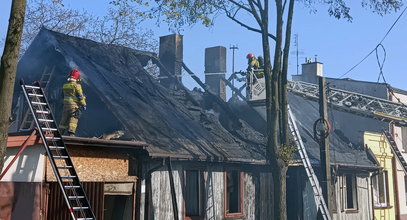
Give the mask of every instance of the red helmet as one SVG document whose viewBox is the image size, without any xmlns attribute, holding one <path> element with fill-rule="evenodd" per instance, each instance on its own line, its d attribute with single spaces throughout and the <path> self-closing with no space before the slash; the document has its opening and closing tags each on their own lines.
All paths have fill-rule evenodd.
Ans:
<svg viewBox="0 0 407 220">
<path fill-rule="evenodd" d="M 247 56 L 247 59 L 249 59 L 255 56 L 254 55 L 253 53 L 249 53 Z"/>
<path fill-rule="evenodd" d="M 76 79 L 76 80 L 80 78 L 80 71 L 77 69 L 72 69 L 70 72 L 69 77 Z"/>
</svg>

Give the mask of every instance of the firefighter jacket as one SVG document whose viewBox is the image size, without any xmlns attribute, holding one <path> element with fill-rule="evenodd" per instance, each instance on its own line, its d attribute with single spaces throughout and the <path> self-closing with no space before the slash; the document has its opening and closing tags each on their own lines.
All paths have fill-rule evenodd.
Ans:
<svg viewBox="0 0 407 220">
<path fill-rule="evenodd" d="M 251 69 L 251 68 L 254 69 L 258 69 L 260 65 L 259 64 L 258 60 L 254 57 L 253 57 L 249 59 L 248 62 L 248 68 Z"/>
<path fill-rule="evenodd" d="M 79 106 L 86 106 L 86 98 L 83 93 L 81 85 L 74 80 L 69 80 L 67 83 L 63 84 L 64 103 L 71 104 L 76 104 Z"/>
</svg>

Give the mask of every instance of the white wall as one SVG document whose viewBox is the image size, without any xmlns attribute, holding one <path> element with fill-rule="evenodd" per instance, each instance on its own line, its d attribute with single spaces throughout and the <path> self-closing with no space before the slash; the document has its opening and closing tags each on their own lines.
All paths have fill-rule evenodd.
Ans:
<svg viewBox="0 0 407 220">
<path fill-rule="evenodd" d="M 44 174 L 45 170 L 45 155 L 44 157 L 45 149 L 41 144 L 36 146 L 31 146 L 26 148 L 13 164 L 1 181 L 26 182 L 39 182 L 43 181 Z M 16 154 L 20 148 L 18 147 L 7 147 L 5 162 L 3 169 L 4 170 L 11 161 Z"/>
<path fill-rule="evenodd" d="M 405 186 L 404 176 L 406 175 L 402 167 L 398 161 L 396 162 L 397 172 L 397 185 L 398 197 L 399 201 L 398 202 L 400 213 L 400 219 L 407 219 L 407 202 Z M 393 125 L 394 133 L 395 138 L 394 136 L 395 141 L 405 160 L 407 160 L 407 152 L 403 151 L 402 141 L 403 143 L 402 137 L 401 128 Z M 396 97 L 400 99 L 400 101 L 406 104 L 407 104 L 407 95 L 396 93 L 395 92 Z M 398 102 L 396 98 L 392 96 L 392 98 L 394 102 Z M 404 140 L 404 143 L 407 143 L 407 140 Z"/>
</svg>

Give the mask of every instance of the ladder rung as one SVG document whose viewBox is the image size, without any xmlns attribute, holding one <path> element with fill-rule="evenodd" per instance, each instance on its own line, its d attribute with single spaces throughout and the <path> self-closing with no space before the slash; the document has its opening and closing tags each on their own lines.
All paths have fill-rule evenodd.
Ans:
<svg viewBox="0 0 407 220">
<path fill-rule="evenodd" d="M 84 210 L 89 209 L 89 207 L 72 207 L 73 210 Z"/>
<path fill-rule="evenodd" d="M 41 129 L 45 131 L 56 131 L 59 129 L 54 128 L 50 128 L 42 127 Z"/>
<path fill-rule="evenodd" d="M 44 97 L 44 95 L 38 94 L 28 93 L 29 96 L 40 97 Z"/>
<path fill-rule="evenodd" d="M 37 105 L 47 105 L 47 103 L 41 102 L 31 102 L 32 104 Z"/>
<path fill-rule="evenodd" d="M 26 88 L 35 89 L 39 89 L 41 88 L 37 86 L 25 85 Z"/>
<path fill-rule="evenodd" d="M 61 140 L 61 138 L 59 137 L 45 137 L 47 141 L 48 140 Z"/>
<path fill-rule="evenodd" d="M 72 179 L 77 177 L 75 176 L 61 176 L 61 178 L 66 179 Z"/>
<path fill-rule="evenodd" d="M 37 110 L 36 109 L 36 113 L 39 114 L 49 114 L 50 112 L 49 111 Z"/>
<path fill-rule="evenodd" d="M 49 149 L 64 149 L 64 147 L 62 146 L 49 146 Z"/>
<path fill-rule="evenodd" d="M 76 189 L 81 187 L 82 186 L 77 186 L 73 185 L 75 186 L 64 186 L 64 188 L 69 189 Z"/>
<path fill-rule="evenodd" d="M 66 156 L 53 156 L 54 159 L 67 159 L 70 157 Z"/>
<path fill-rule="evenodd" d="M 93 220 L 93 218 L 77 218 L 77 220 Z"/>
<path fill-rule="evenodd" d="M 54 120 L 50 119 L 38 119 L 39 122 L 54 122 Z"/>
<path fill-rule="evenodd" d="M 82 196 L 68 196 L 68 199 L 72 200 L 79 199 L 83 199 L 86 197 Z"/>
<path fill-rule="evenodd" d="M 74 167 L 70 166 L 57 166 L 57 168 L 62 169 L 70 169 Z"/>
</svg>

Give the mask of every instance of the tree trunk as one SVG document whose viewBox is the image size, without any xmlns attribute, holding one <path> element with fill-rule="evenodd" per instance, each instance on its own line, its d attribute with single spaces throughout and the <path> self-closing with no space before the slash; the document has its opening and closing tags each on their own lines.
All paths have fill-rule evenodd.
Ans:
<svg viewBox="0 0 407 220">
<path fill-rule="evenodd" d="M 0 73 L 0 144 L 0 171 L 3 167 L 8 135 L 8 130 L 11 119 L 11 111 L 12 101 L 15 79 L 18 60 L 21 41 L 26 5 L 26 0 L 13 0 L 11 10 L 8 29 L 3 54 L 1 58 Z"/>
<path fill-rule="evenodd" d="M 281 108 L 281 117 L 282 139 L 281 137 L 282 144 L 288 144 L 289 142 L 289 138 L 288 117 L 287 94 L 287 85 L 288 65 L 290 46 L 292 23 L 292 22 L 294 7 L 294 0 L 290 0 L 289 5 L 289 7 L 287 17 L 286 33 L 285 38 L 285 43 L 283 57 L 283 64 L 281 76 L 281 89 L 280 94 L 281 94 L 280 98 Z"/>
</svg>

